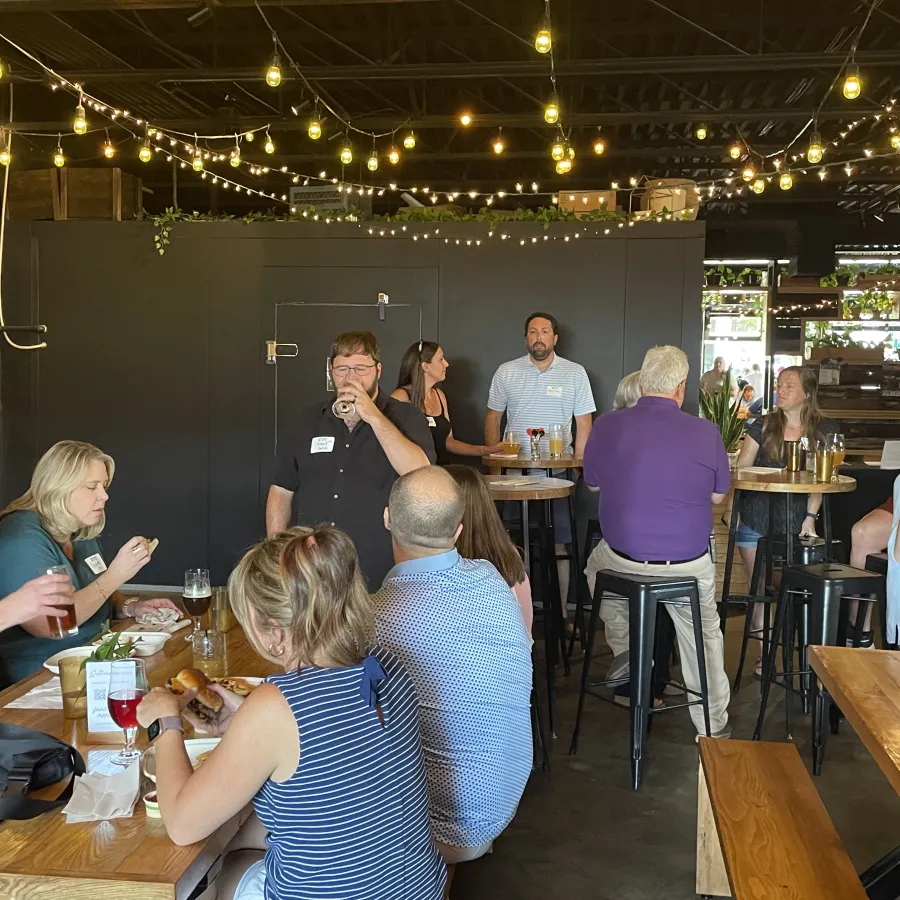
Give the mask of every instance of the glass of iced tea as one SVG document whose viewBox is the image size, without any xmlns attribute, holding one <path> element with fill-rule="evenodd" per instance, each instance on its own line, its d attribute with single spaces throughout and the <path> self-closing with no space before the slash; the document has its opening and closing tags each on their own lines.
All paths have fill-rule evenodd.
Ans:
<svg viewBox="0 0 900 900">
<path fill-rule="evenodd" d="M 79 630 L 76 617 L 74 597 L 61 598 L 54 604 L 65 611 L 64 615 L 58 617 L 54 616 L 47 616 L 47 621 L 53 638 L 59 639 L 72 635 L 77 635 Z M 63 575 L 70 577 L 68 568 L 64 565 L 58 565 L 38 570 L 37 575 Z"/>
<path fill-rule="evenodd" d="M 507 430 L 504 439 L 504 453 L 507 455 L 518 455 L 520 450 L 520 443 L 519 438 L 515 431 L 511 430 Z"/>
<path fill-rule="evenodd" d="M 559 459 L 563 456 L 564 433 L 562 425 L 549 425 L 548 436 L 550 458 L 555 459 Z"/>
<path fill-rule="evenodd" d="M 135 658 L 124 660 L 112 661 L 111 666 L 108 699 L 108 708 L 111 718 L 124 731 L 125 745 L 122 751 L 112 757 L 110 762 L 126 766 L 141 758 L 141 752 L 134 747 L 138 730 L 137 707 L 148 691 L 145 663 L 142 659 Z"/>
</svg>

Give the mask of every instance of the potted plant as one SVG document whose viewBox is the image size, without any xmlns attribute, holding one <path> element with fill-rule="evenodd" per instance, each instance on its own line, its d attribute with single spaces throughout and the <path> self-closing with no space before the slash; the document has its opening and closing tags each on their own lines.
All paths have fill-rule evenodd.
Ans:
<svg viewBox="0 0 900 900">
<path fill-rule="evenodd" d="M 759 270 L 746 267 L 738 275 L 738 281 L 741 286 L 754 287 L 758 287 L 761 283 L 761 274 Z"/>
<path fill-rule="evenodd" d="M 705 286 L 710 288 L 721 287 L 723 283 L 723 274 L 716 268 L 709 268 L 705 270 L 704 277 Z"/>
<path fill-rule="evenodd" d="M 701 388 L 700 397 L 700 408 L 702 416 L 715 424 L 719 431 L 729 458 L 731 468 L 734 468 L 738 452 L 738 446 L 743 435 L 743 423 L 739 416 L 739 403 L 732 402 L 731 393 L 728 387 L 732 382 L 731 377 L 731 368 L 729 368 L 722 388 L 711 394 Z"/>
<path fill-rule="evenodd" d="M 870 319 L 874 318 L 887 319 L 893 317 L 895 305 L 892 296 L 884 291 L 877 291 L 869 289 L 856 296 L 844 299 L 842 303 L 843 318 L 862 319 Z"/>
</svg>

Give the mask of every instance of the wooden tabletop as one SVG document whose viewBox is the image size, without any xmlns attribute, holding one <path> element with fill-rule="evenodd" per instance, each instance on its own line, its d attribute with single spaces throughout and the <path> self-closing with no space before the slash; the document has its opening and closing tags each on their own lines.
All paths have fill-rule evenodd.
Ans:
<svg viewBox="0 0 900 900">
<path fill-rule="evenodd" d="M 526 455 L 512 456 L 501 454 L 490 455 L 482 457 L 482 464 L 495 468 L 516 469 L 562 469 L 581 468 L 584 460 L 575 457 L 572 453 L 567 453 L 558 458 L 552 458 L 548 456 L 542 456 L 540 460 L 536 460 Z"/>
<path fill-rule="evenodd" d="M 737 469 L 732 474 L 732 489 L 737 490 L 774 493 L 825 494 L 853 492 L 856 488 L 856 480 L 849 476 L 838 475 L 836 479 L 828 482 L 817 482 L 813 473 L 805 471 L 799 472 L 789 472 L 785 470 L 777 470 L 763 474 L 742 469 Z"/>
<path fill-rule="evenodd" d="M 555 478 L 524 475 L 486 475 L 485 478 L 493 500 L 529 501 L 530 500 L 547 500 L 567 497 L 573 493 L 575 485 L 573 481 Z M 508 485 L 507 482 L 525 481 L 529 484 L 514 484 Z"/>
<path fill-rule="evenodd" d="M 181 848 L 170 841 L 161 820 L 148 819 L 140 797 L 131 818 L 69 825 L 58 809 L 28 821 L 8 821 L 0 825 L 0 897 L 21 900 L 65 899 L 70 900 L 185 900 L 248 816 L 249 809 L 204 841 Z M 6 704 L 52 677 L 45 669 L 0 693 L 0 721 L 38 729 L 76 746 L 90 767 L 89 751 L 109 750 L 111 745 L 90 743 L 85 731 L 86 719 L 66 720 L 61 710 L 31 709 L 8 709 Z M 165 680 L 191 664 L 190 644 L 183 639 L 190 629 L 185 627 L 166 642 L 162 651 L 145 659 L 150 686 L 164 685 Z M 226 634 L 226 673 L 241 676 L 265 676 L 277 670 L 254 653 L 239 625 Z M 146 731 L 139 730 L 138 747 L 147 747 Z M 141 794 L 153 789 L 152 783 L 143 778 Z M 34 796 L 56 797 L 58 788 Z"/>
<path fill-rule="evenodd" d="M 810 648 L 810 665 L 867 748 L 896 792 L 900 795 L 900 652 L 839 647 L 814 646 Z"/>
</svg>

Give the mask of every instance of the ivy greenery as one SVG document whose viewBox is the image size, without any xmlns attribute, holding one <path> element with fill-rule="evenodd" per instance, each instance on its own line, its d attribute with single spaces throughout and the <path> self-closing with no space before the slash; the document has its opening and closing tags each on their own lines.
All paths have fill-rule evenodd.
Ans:
<svg viewBox="0 0 900 900">
<path fill-rule="evenodd" d="M 856 318 L 860 317 L 884 319 L 891 318 L 894 312 L 894 301 L 890 294 L 884 291 L 867 290 L 857 296 L 844 297 L 842 304 L 843 319 Z"/>
<path fill-rule="evenodd" d="M 551 224 L 565 222 L 603 222 L 624 223 L 636 219 L 627 213 L 604 209 L 589 210 L 578 214 L 555 206 L 533 209 L 519 209 L 507 212 L 484 207 L 474 212 L 458 209 L 419 207 L 404 208 L 391 215 L 370 215 L 354 208 L 339 214 L 332 210 L 318 210 L 312 205 L 297 213 L 278 214 L 273 210 L 254 212 L 241 216 L 184 211 L 169 207 L 160 215 L 143 214 L 142 218 L 151 220 L 155 227 L 154 244 L 159 256 L 164 255 L 170 243 L 170 231 L 175 224 L 190 222 L 241 222 L 248 225 L 259 222 L 320 222 L 324 224 L 328 221 L 380 223 L 425 223 L 484 222 L 492 231 L 509 223 L 524 223 L 541 224 L 546 231 Z M 677 220 L 676 215 L 665 208 L 652 214 L 642 215 L 639 221 L 658 221 L 667 217 Z"/>
</svg>

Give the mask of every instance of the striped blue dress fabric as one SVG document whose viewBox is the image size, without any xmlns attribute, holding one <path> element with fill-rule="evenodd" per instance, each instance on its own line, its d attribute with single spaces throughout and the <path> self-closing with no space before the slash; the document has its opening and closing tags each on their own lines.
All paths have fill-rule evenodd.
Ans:
<svg viewBox="0 0 900 900">
<path fill-rule="evenodd" d="M 527 428 L 561 425 L 565 428 L 564 452 L 572 452 L 572 417 L 596 412 L 596 408 L 587 374 L 583 366 L 556 355 L 550 366 L 542 373 L 527 355 L 504 363 L 497 369 L 492 380 L 488 401 L 489 409 L 507 414 L 506 430 L 514 430 L 518 436 L 524 453 L 530 446 Z M 542 441 L 542 451 L 549 455 L 549 441 L 546 435 Z"/>
<path fill-rule="evenodd" d="M 461 848 L 478 847 L 495 839 L 512 820 L 531 770 L 533 753 L 530 710 L 532 675 L 530 642 L 515 595 L 489 561 L 461 559 L 456 550 L 397 564 L 388 574 L 381 590 L 374 596 L 377 642 L 397 654 L 412 676 L 420 702 L 420 722 L 433 828 L 438 842 Z"/>
<path fill-rule="evenodd" d="M 434 843 L 428 816 L 428 799 L 418 727 L 418 702 L 413 682 L 399 660 L 387 650 L 377 648 L 371 652 L 386 674 L 376 689 L 385 724 L 365 701 L 365 666 L 329 669 L 308 668 L 267 678 L 282 691 L 298 723 L 300 747 L 299 765 L 291 777 L 281 784 L 268 780 L 255 799 L 256 812 L 268 832 L 265 871 L 265 900 L 442 900 L 447 871 Z"/>
</svg>

